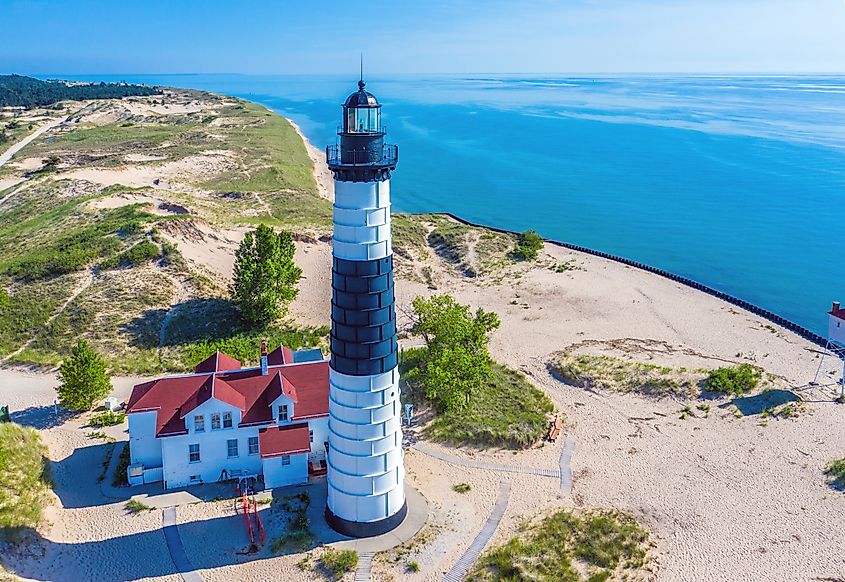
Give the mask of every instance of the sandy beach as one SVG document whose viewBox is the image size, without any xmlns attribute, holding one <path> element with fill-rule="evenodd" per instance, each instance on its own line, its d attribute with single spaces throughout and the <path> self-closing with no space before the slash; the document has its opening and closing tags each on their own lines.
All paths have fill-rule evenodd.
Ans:
<svg viewBox="0 0 845 582">
<path fill-rule="evenodd" d="M 820 348 L 752 314 L 667 279 L 600 258 L 547 245 L 536 262 L 511 264 L 493 274 L 469 278 L 430 248 L 413 266 L 431 268 L 431 285 L 414 276 L 396 279 L 399 328 L 406 328 L 414 297 L 448 292 L 460 302 L 498 312 L 503 324 L 493 335 L 491 350 L 495 360 L 523 372 L 548 395 L 565 418 L 565 432 L 557 442 L 518 452 L 431 447 L 459 457 L 521 467 L 558 468 L 564 443 L 573 442 L 571 493 L 562 493 L 558 478 L 465 468 L 410 449 L 404 458 L 409 480 L 430 502 L 429 521 L 402 559 L 391 561 L 391 552 L 375 558 L 373 580 L 439 581 L 468 546 L 491 511 L 502 479 L 512 483 L 507 512 L 491 543 L 503 542 L 516 532 L 521 520 L 563 508 L 612 508 L 631 514 L 650 532 L 652 562 L 642 578 L 670 582 L 748 582 L 845 580 L 845 495 L 827 486 L 822 469 L 834 459 L 845 456 L 842 423 L 845 407 L 833 402 L 833 384 L 840 376 L 841 362 L 828 357 L 822 369 L 823 387 L 810 387 L 822 354 Z M 96 484 L 107 445 L 89 438 L 79 419 L 55 418 L 52 412 L 54 376 L 15 369 L 0 369 L 0 404 L 10 404 L 14 420 L 40 428 L 55 468 L 57 498 L 40 533 L 39 554 L 3 556 L 3 563 L 23 578 L 37 580 L 178 580 L 164 540 L 160 510 L 127 517 L 121 503 L 102 497 Z M 588 390 L 563 383 L 550 374 L 548 364 L 561 349 L 692 369 L 748 362 L 761 367 L 804 400 L 796 418 L 763 420 L 759 414 L 738 416 L 726 398 L 707 401 L 711 409 L 680 418 L 682 408 L 700 401 Z M 236 544 L 222 535 L 208 544 L 208 528 L 180 527 L 187 553 L 198 564 L 215 565 L 200 572 L 205 580 L 309 580 L 313 574 L 296 568 L 296 554 L 241 561 L 230 553 Z M 219 227 L 196 217 L 190 227 L 163 231 L 191 264 L 223 286 L 230 280 L 235 250 L 245 229 Z M 303 325 L 329 324 L 331 245 L 316 239 L 297 241 L 296 261 L 304 271 L 299 293 L 289 315 Z M 221 172 L 231 161 L 224 152 L 210 151 L 195 159 L 143 169 L 144 159 L 127 159 L 125 167 L 96 170 L 68 170 L 67 179 L 131 186 L 163 176 L 177 184 L 203 172 Z M 231 509 L 222 504 L 206 503 L 179 508 L 179 523 L 233 518 Z M 308 145 L 321 195 L 331 200 L 331 178 L 321 149 Z M 114 378 L 116 396 L 126 398 L 137 378 Z M 167 186 L 147 202 L 185 203 L 170 194 Z M 461 495 L 450 488 L 459 481 L 471 484 L 472 494 Z M 420 572 L 405 572 L 406 560 L 418 561 Z M 96 203 L 118 205 L 132 197 Z M 559 273 L 554 267 L 562 263 L 572 267 Z M 153 113 L 164 115 L 169 111 L 160 105 Z"/>
</svg>

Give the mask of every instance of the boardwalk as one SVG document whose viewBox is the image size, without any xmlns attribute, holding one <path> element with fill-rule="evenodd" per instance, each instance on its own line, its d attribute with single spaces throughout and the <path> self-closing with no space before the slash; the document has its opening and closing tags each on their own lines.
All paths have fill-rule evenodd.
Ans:
<svg viewBox="0 0 845 582">
<path fill-rule="evenodd" d="M 499 493 L 493 510 L 482 528 L 470 545 L 455 565 L 443 578 L 443 582 L 461 582 L 465 577 L 467 573 L 474 565 L 497 528 L 507 508 L 511 486 L 510 482 L 502 481 L 500 485 Z"/>
</svg>

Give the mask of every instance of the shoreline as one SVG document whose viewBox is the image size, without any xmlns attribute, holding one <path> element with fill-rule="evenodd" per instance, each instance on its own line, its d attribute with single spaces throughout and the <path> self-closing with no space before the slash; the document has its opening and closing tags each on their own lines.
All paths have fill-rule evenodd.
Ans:
<svg viewBox="0 0 845 582">
<path fill-rule="evenodd" d="M 826 338 L 801 325 L 783 317 L 765 308 L 690 278 L 622 256 L 563 241 L 543 237 L 544 243 L 609 260 L 660 276 L 706 294 L 743 309 L 791 332 L 823 349 L 827 349 L 828 342 Z M 273 113 L 281 116 L 290 123 L 303 141 L 309 156 L 314 164 L 314 175 L 321 196 L 334 202 L 333 186 L 331 172 L 326 173 L 325 159 L 322 157 L 323 151 L 312 143 L 296 122 L 279 111 L 266 108 Z M 449 211 L 436 212 L 404 212 L 398 213 L 412 216 L 427 215 L 438 215 L 448 217 L 464 225 L 510 235 L 519 235 L 519 232 L 471 221 Z"/>
</svg>

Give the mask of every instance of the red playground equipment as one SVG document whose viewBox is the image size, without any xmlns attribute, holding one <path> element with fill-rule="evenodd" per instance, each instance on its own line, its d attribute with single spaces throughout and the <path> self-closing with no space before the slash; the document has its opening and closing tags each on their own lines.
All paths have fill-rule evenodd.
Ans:
<svg viewBox="0 0 845 582">
<path fill-rule="evenodd" d="M 236 511 L 242 515 L 246 525 L 248 537 L 250 541 L 250 551 L 257 551 L 258 544 L 265 544 L 266 533 L 258 512 L 258 505 L 255 498 L 254 487 L 255 481 L 255 477 L 244 477 L 239 480 L 236 491 L 241 497 L 240 501 L 236 498 L 234 503 Z"/>
</svg>

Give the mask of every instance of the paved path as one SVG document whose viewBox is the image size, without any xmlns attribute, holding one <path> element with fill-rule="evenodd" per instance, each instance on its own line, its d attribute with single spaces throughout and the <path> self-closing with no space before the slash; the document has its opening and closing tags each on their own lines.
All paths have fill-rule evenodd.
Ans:
<svg viewBox="0 0 845 582">
<path fill-rule="evenodd" d="M 568 436 L 560 456 L 560 489 L 562 494 L 567 495 L 571 494 L 572 482 L 572 473 L 570 464 L 575 442 L 572 436 Z"/>
<path fill-rule="evenodd" d="M 418 442 L 412 445 L 412 448 L 420 452 L 452 464 L 473 468 L 504 472 L 530 474 L 554 478 L 561 478 L 561 471 L 557 469 L 548 469 L 489 463 L 467 459 L 441 452 L 423 443 Z"/>
<path fill-rule="evenodd" d="M 359 560 L 354 579 L 354 582 L 371 582 L 372 579 L 371 574 L 372 562 L 375 554 L 371 552 L 365 552 L 358 555 Z"/>
<path fill-rule="evenodd" d="M 499 493 L 493 510 L 482 528 L 470 545 L 455 565 L 443 578 L 443 582 L 459 582 L 463 581 L 467 573 L 475 563 L 496 530 L 507 508 L 511 486 L 510 482 L 502 481 L 500 485 Z"/>
<path fill-rule="evenodd" d="M 186 555 L 182 541 L 177 528 L 176 519 L 176 509 L 171 507 L 164 510 L 162 514 L 163 522 L 163 529 L 169 551 L 174 564 L 181 577 L 184 582 L 203 582 L 203 579 L 195 569 Z"/>
</svg>

